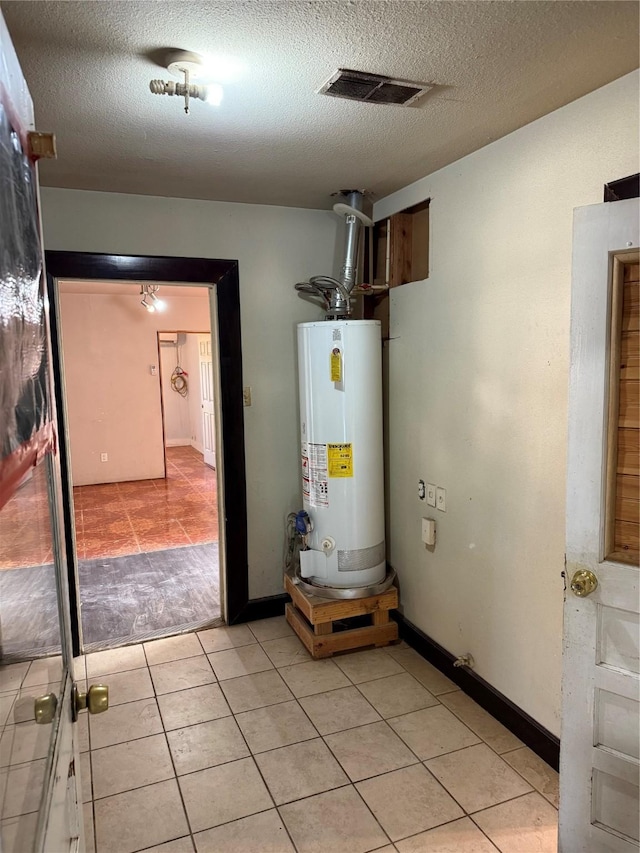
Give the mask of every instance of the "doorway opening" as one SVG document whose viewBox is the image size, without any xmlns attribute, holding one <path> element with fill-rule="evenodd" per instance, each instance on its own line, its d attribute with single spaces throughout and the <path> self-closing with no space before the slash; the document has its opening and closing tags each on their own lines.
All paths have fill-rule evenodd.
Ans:
<svg viewBox="0 0 640 853">
<path fill-rule="evenodd" d="M 219 623 L 222 616 L 218 540 L 218 483 L 215 468 L 216 373 L 215 348 L 212 344 L 210 288 L 159 284 L 165 311 L 150 311 L 142 301 L 139 282 L 85 281 L 57 281 L 57 293 L 62 372 L 74 514 L 75 546 L 83 646 L 88 651 L 159 637 Z M 179 331 L 165 332 L 173 323 Z"/>
</svg>

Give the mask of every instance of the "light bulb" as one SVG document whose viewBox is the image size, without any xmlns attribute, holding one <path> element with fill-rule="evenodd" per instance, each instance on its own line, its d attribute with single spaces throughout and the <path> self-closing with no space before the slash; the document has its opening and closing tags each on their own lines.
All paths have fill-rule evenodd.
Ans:
<svg viewBox="0 0 640 853">
<path fill-rule="evenodd" d="M 167 306 L 165 301 L 156 296 L 155 292 L 151 292 L 150 294 L 152 301 L 152 306 L 156 311 L 161 312 L 165 310 Z"/>
<path fill-rule="evenodd" d="M 220 84 L 214 83 L 206 86 L 206 96 L 205 98 L 206 102 L 214 106 L 218 106 L 221 104 L 223 97 L 223 89 Z"/>
<path fill-rule="evenodd" d="M 246 74 L 247 70 L 246 66 L 240 61 L 228 56 L 203 56 L 203 70 L 202 75 L 205 80 L 211 80 L 222 83 L 227 83 L 236 82 L 243 78 Z"/>
</svg>

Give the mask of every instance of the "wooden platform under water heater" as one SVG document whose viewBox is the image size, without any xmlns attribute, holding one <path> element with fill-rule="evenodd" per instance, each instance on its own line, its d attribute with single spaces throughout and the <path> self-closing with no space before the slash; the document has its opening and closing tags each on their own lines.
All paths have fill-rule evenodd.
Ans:
<svg viewBox="0 0 640 853">
<path fill-rule="evenodd" d="M 295 583 L 290 575 L 285 574 L 285 588 L 293 602 L 286 604 L 286 619 L 314 659 L 330 657 L 335 653 L 369 646 L 382 647 L 398 640 L 398 624 L 389 619 L 389 611 L 398 607 L 398 590 L 394 585 L 383 593 L 360 599 L 330 599 L 308 594 Z M 371 616 L 371 624 L 349 627 L 349 622 L 361 622 L 363 616 Z"/>
</svg>

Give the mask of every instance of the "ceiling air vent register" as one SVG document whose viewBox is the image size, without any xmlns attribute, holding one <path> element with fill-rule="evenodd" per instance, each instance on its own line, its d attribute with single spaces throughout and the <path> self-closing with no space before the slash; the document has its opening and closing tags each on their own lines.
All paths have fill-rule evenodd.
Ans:
<svg viewBox="0 0 640 853">
<path fill-rule="evenodd" d="M 368 73 L 347 69 L 338 69 L 320 88 L 317 93 L 362 102 L 408 106 L 414 103 L 432 88 L 433 84 L 393 79 L 387 76 Z"/>
</svg>

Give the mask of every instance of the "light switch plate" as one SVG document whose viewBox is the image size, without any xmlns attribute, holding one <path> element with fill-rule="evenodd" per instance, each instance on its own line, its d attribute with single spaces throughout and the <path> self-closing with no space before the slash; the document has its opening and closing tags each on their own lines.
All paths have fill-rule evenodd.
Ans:
<svg viewBox="0 0 640 853">
<path fill-rule="evenodd" d="M 428 506 L 436 507 L 436 485 L 428 483 L 426 487 L 426 498 Z"/>
<path fill-rule="evenodd" d="M 243 404 L 245 407 L 249 407 L 252 405 L 251 398 L 251 387 L 246 385 L 243 389 Z"/>
<path fill-rule="evenodd" d="M 446 489 L 439 487 L 437 487 L 436 492 L 436 508 L 444 513 L 446 510 Z"/>
</svg>

